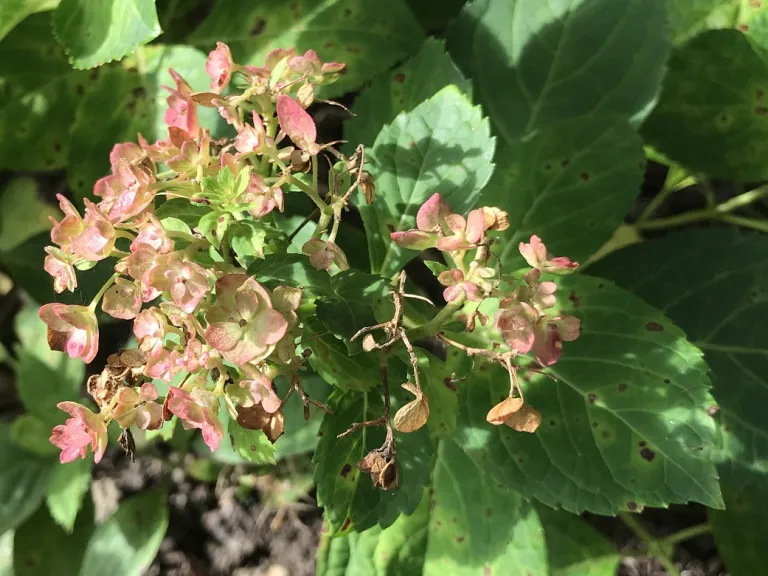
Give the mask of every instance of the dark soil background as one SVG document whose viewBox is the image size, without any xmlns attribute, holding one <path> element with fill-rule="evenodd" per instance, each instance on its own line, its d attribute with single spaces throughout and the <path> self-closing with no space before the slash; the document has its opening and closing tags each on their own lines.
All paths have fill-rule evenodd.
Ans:
<svg viewBox="0 0 768 576">
<path fill-rule="evenodd" d="M 266 504 L 275 481 L 274 471 L 264 470 L 254 489 L 244 490 L 238 478 L 253 471 L 236 466 L 227 466 L 214 482 L 201 480 L 188 473 L 192 457 L 165 446 L 154 445 L 137 455 L 135 463 L 131 463 L 118 448 L 113 448 L 94 470 L 93 497 L 98 516 L 108 514 L 122 498 L 141 491 L 161 482 L 168 482 L 170 519 L 169 530 L 158 555 L 147 574 L 154 576 L 196 576 L 219 575 L 250 576 L 309 576 L 315 572 L 315 554 L 322 525 L 322 512 L 315 504 L 311 490 L 304 503 L 279 511 L 282 521 L 274 522 L 278 510 Z M 619 519 L 585 515 L 587 520 L 628 555 L 617 573 L 622 576 L 659 576 L 666 573 L 656 560 L 630 555 L 640 548 L 640 542 Z M 675 559 L 684 576 L 717 576 L 726 574 L 712 538 L 708 534 L 677 545 Z M 706 521 L 706 508 L 696 505 L 644 510 L 641 519 L 654 535 L 663 536 Z M 343 139 L 341 125 L 347 114 L 340 108 L 321 104 L 311 109 L 317 121 L 320 143 Z M 88 368 L 97 372 L 108 354 L 120 348 L 130 334 L 130 323 L 113 323 L 102 328 L 99 358 Z M 627 221 L 632 222 L 662 186 L 667 170 L 659 164 L 649 163 L 642 192 Z M 10 350 L 14 339 L 12 318 L 21 303 L 20 294 L 15 289 L 0 298 L 0 339 Z M 655 216 L 668 216 L 703 207 L 703 195 L 692 187 L 673 195 Z M 0 416 L 11 417 L 21 411 L 11 373 L 0 366 Z M 42 195 L 52 202 L 57 192 L 68 194 L 65 172 L 30 174 L 39 181 Z M 431 274 L 417 262 L 409 266 L 410 277 L 423 285 L 434 280 Z M 206 1 L 201 1 L 184 16 L 192 26 L 204 18 Z M 725 183 L 715 185 L 716 194 L 721 202 L 737 192 Z M 283 465 L 277 469 L 283 480 L 290 481 L 292 472 Z M 358 216 L 350 211 L 344 221 L 362 227 Z M 11 178 L 12 174 L 0 172 L 0 188 Z M 342 104 L 349 107 L 355 99 L 353 94 L 341 99 Z M 170 29 L 164 41 L 174 41 L 174 32 Z M 294 465 L 306 467 L 308 456 Z M 450 0 L 449 4 L 459 6 L 461 2 Z"/>
</svg>

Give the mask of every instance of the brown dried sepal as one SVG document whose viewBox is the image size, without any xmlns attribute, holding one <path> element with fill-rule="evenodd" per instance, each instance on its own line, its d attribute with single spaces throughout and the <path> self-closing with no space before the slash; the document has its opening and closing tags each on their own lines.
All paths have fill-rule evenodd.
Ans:
<svg viewBox="0 0 768 576">
<path fill-rule="evenodd" d="M 532 433 L 536 431 L 541 422 L 541 414 L 535 408 L 525 403 L 521 408 L 508 419 L 504 423 L 508 426 L 519 432 L 523 432 Z"/>
<path fill-rule="evenodd" d="M 359 470 L 370 475 L 373 483 L 373 486 L 387 491 L 396 489 L 399 485 L 399 479 L 394 440 L 393 438 L 388 438 L 382 446 L 371 451 L 361 460 L 356 464 Z"/>
<path fill-rule="evenodd" d="M 267 426 L 271 418 L 271 414 L 267 413 L 260 404 L 247 407 L 239 406 L 236 408 L 237 414 L 237 421 L 240 426 L 249 430 L 262 430 Z"/>
<path fill-rule="evenodd" d="M 418 388 L 414 384 L 407 382 L 402 385 L 402 387 L 412 393 L 416 398 L 399 409 L 394 417 L 394 426 L 397 431 L 404 433 L 408 433 L 416 431 L 426 424 L 429 416 L 429 408 L 427 396 Z"/>
<path fill-rule="evenodd" d="M 267 437 L 273 445 L 279 437 L 283 435 L 285 427 L 284 422 L 284 417 L 283 412 L 279 411 L 273 414 L 268 423 L 263 429 Z"/>
<path fill-rule="evenodd" d="M 372 204 L 374 198 L 375 190 L 375 185 L 373 177 L 369 172 L 363 170 L 360 175 L 360 188 L 364 195 L 365 200 L 368 205 Z"/>
<path fill-rule="evenodd" d="M 134 438 L 129 428 L 125 428 L 122 432 L 118 438 L 118 442 L 121 447 L 124 451 L 126 456 L 130 458 L 131 462 L 135 462 L 135 455 L 136 447 Z"/>
<path fill-rule="evenodd" d="M 493 407 L 488 413 L 486 418 L 488 422 L 494 425 L 499 425 L 504 424 L 525 405 L 522 399 L 518 397 L 509 396 Z"/>
<path fill-rule="evenodd" d="M 508 215 L 505 211 L 495 207 L 483 207 L 484 225 L 487 230 L 498 231 L 506 230 L 509 226 Z"/>
<path fill-rule="evenodd" d="M 364 351 L 369 352 L 375 349 L 379 348 L 379 346 L 372 334 L 366 334 L 363 338 L 362 342 L 362 346 Z"/>
</svg>

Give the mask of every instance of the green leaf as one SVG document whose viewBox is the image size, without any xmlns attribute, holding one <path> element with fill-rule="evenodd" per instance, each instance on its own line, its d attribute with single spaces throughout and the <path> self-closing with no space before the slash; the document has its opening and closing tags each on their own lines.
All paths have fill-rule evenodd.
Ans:
<svg viewBox="0 0 768 576">
<path fill-rule="evenodd" d="M 268 255 L 263 259 L 256 260 L 248 269 L 248 274 L 256 276 L 258 281 L 263 282 L 272 281 L 281 284 L 302 288 L 311 293 L 330 293 L 330 278 L 326 271 L 319 271 L 310 265 L 308 256 L 300 254 L 281 253 Z"/>
<path fill-rule="evenodd" d="M 300 54 L 309 49 L 316 50 L 322 60 L 346 63 L 347 69 L 337 82 L 322 90 L 323 97 L 337 96 L 360 86 L 367 80 L 388 69 L 394 64 L 416 52 L 424 38 L 422 30 L 402 0 L 393 0 L 385 4 L 368 2 L 364 0 L 298 0 L 288 3 L 277 0 L 268 0 L 244 5 L 240 0 L 220 0 L 214 4 L 208 17 L 187 41 L 208 50 L 214 48 L 216 42 L 225 42 L 230 46 L 235 60 L 240 64 L 263 66 L 266 55 L 274 49 L 295 47 Z"/>
<path fill-rule="evenodd" d="M 559 281 L 560 309 L 581 319 L 581 335 L 576 341 L 565 343 L 563 356 L 549 371 L 557 382 L 535 375 L 525 389 L 525 401 L 542 413 L 542 423 L 535 434 L 520 433 L 504 426 L 495 427 L 486 422 L 486 412 L 509 393 L 509 378 L 500 366 L 477 365 L 467 381 L 459 384 L 459 414 L 456 432 L 464 449 L 480 467 L 508 487 L 549 505 L 578 513 L 585 510 L 601 514 L 614 514 L 618 511 L 696 501 L 712 507 L 723 507 L 712 457 L 716 426 L 706 411 L 713 404 L 708 392 L 710 384 L 701 352 L 685 339 L 684 333 L 658 311 L 631 294 L 601 279 L 576 274 Z"/>
<path fill-rule="evenodd" d="M 332 296 L 323 298 L 318 301 L 316 311 L 317 317 L 331 333 L 343 339 L 351 355 L 362 351 L 361 338 L 352 343 L 348 340 L 363 327 L 371 326 L 378 324 L 373 311 L 376 302 L 386 296 L 388 289 L 388 285 L 385 279 L 355 270 L 348 270 L 331 277 L 331 292 Z"/>
<path fill-rule="evenodd" d="M 321 409 L 311 406 L 309 420 L 304 420 L 304 405 L 298 394 L 293 394 L 284 405 L 282 409 L 285 419 L 285 431 L 275 444 L 276 451 L 275 456 L 277 460 L 306 453 L 313 451 L 318 441 L 318 434 L 324 413 Z M 311 399 L 325 403 L 332 388 L 315 373 L 302 373 L 302 386 L 304 390 Z"/>
<path fill-rule="evenodd" d="M 665 69 L 669 41 L 659 31 L 666 27 L 665 0 L 581 0 L 542 4 L 540 0 L 476 0 L 466 5 L 454 28 L 460 35 L 449 38 L 449 49 L 466 62 L 476 81 L 477 93 L 501 133 L 510 145 L 545 126 L 576 117 L 641 117 L 655 101 Z"/>
<path fill-rule="evenodd" d="M 627 121 L 622 119 L 603 120 L 590 117 L 559 122 L 551 128 L 543 128 L 513 150 L 502 144 L 497 157 L 506 159 L 503 167 L 497 169 L 481 196 L 482 203 L 499 207 L 507 211 L 513 235 L 505 235 L 496 249 L 506 269 L 512 270 L 526 265 L 518 249 L 520 241 L 528 242 L 533 234 L 540 236 L 550 253 L 583 262 L 604 244 L 623 221 L 625 215 L 632 206 L 641 188 L 644 162 L 642 143 Z"/>
<path fill-rule="evenodd" d="M 562 511 L 556 511 L 542 505 L 536 505 L 536 509 L 544 531 L 549 565 L 552 576 L 615 576 L 621 557 L 614 545 L 578 516 Z"/>
<path fill-rule="evenodd" d="M 10 437 L 14 444 L 37 456 L 44 457 L 50 457 L 56 455 L 60 450 L 49 441 L 52 428 L 38 418 L 29 414 L 22 414 L 15 419 L 11 424 Z M 62 422 L 64 420 L 62 412 Z"/>
<path fill-rule="evenodd" d="M 667 2 L 668 23 L 673 45 L 679 45 L 705 30 L 732 28 L 751 32 L 753 22 L 765 16 L 767 8 L 765 4 L 751 0 L 738 0 L 727 2 L 720 0 L 674 0 Z"/>
<path fill-rule="evenodd" d="M 448 86 L 409 112 L 400 114 L 392 124 L 382 129 L 367 157 L 378 189 L 387 193 L 377 193 L 371 206 L 359 200 L 358 205 L 365 226 L 373 272 L 388 278 L 418 253 L 402 248 L 390 241 L 390 232 L 414 228 L 416 214 L 419 208 L 434 192 L 439 191 L 455 212 L 466 212 L 476 201 L 479 193 L 490 177 L 493 170 L 492 158 L 495 145 L 487 119 L 483 118 L 479 107 L 473 107 L 470 100 L 455 86 Z"/>
<path fill-rule="evenodd" d="M 733 460 L 745 468 L 768 474 L 768 423 L 761 408 L 768 399 L 768 390 L 763 377 L 768 338 L 758 320 L 768 315 L 768 262 L 765 257 L 768 243 L 762 234 L 745 235 L 734 229 L 701 229 L 670 234 L 664 238 L 641 243 L 616 252 L 595 264 L 590 270 L 615 280 L 623 288 L 631 290 L 646 301 L 658 307 L 686 331 L 691 341 L 704 352 L 711 371 L 714 397 L 720 410 L 713 405 L 711 412 L 721 426 L 721 458 Z"/>
<path fill-rule="evenodd" d="M 66 166 L 69 147 L 69 130 L 75 115 L 75 111 L 88 83 L 88 74 L 72 70 L 63 51 L 51 35 L 50 14 L 37 14 L 26 19 L 0 42 L 0 162 L 0 168 L 15 170 L 55 170 Z M 0 11 L 0 29 L 7 22 Z M 4 9 L 9 2 L 3 1 L 0 10 Z"/>
<path fill-rule="evenodd" d="M 12 443 L 10 436 L 10 427 L 3 424 L 0 428 L 0 535 L 21 525 L 37 508 L 42 501 L 46 491 L 51 473 L 56 461 L 49 458 L 45 459 L 33 455 Z"/>
<path fill-rule="evenodd" d="M 51 206 L 40 199 L 37 182 L 30 178 L 23 177 L 12 180 L 4 189 L 0 198 L 0 251 L 6 251 L 11 250 L 35 234 L 49 230 L 51 226 L 48 216 L 58 216 L 58 212 Z"/>
<path fill-rule="evenodd" d="M 46 503 L 52 518 L 68 533 L 72 532 L 85 496 L 88 491 L 91 481 L 91 473 L 94 461 L 90 458 L 76 460 L 67 464 L 60 464 L 54 468 L 46 494 Z"/>
<path fill-rule="evenodd" d="M 45 507 L 42 507 L 14 532 L 14 572 L 16 576 L 48 576 L 55 574 L 66 576 L 79 574 L 87 544 L 94 530 L 93 511 L 89 505 L 88 515 L 84 514 L 78 522 L 75 530 L 64 531 L 49 514 Z"/>
<path fill-rule="evenodd" d="M 371 477 L 358 469 L 357 464 L 368 452 L 382 445 L 385 437 L 383 427 L 366 427 L 344 438 L 336 438 L 355 422 L 361 422 L 379 417 L 383 412 L 383 399 L 377 392 L 362 393 L 337 391 L 330 396 L 328 404 L 335 414 L 325 415 L 320 430 L 321 435 L 313 459 L 318 504 L 324 507 L 332 534 L 354 530 L 359 532 L 378 524 L 384 527 L 391 525 L 400 514 L 411 514 L 418 504 L 424 488 L 429 482 L 432 448 L 426 428 L 407 434 L 397 435 L 396 444 L 399 485 L 397 489 L 387 491 L 373 487 Z M 402 395 L 400 389 L 391 391 L 395 398 Z M 394 375 L 390 374 L 390 382 L 396 382 Z"/>
<path fill-rule="evenodd" d="M 158 22 L 154 0 L 103 0 L 99 2 L 93 2 L 86 0 L 62 0 L 54 14 L 54 34 L 65 49 L 73 66 L 78 69 L 92 68 L 114 60 L 118 60 L 157 37 L 162 31 Z"/>
<path fill-rule="evenodd" d="M 313 369 L 328 383 L 342 390 L 366 391 L 381 383 L 378 362 L 372 356 L 360 354 L 350 357 L 347 347 L 341 340 L 330 334 L 324 326 L 318 322 L 305 321 L 304 346 L 313 352 L 308 360 Z"/>
<path fill-rule="evenodd" d="M 323 541 L 318 556 L 318 575 L 323 576 L 341 576 L 347 574 L 370 574 L 376 576 L 394 574 L 433 576 L 449 575 L 501 574 L 516 576 L 547 573 L 547 561 L 540 523 L 533 507 L 519 496 L 498 486 L 485 474 L 450 440 L 444 440 L 438 450 L 431 490 L 425 494 L 412 516 L 401 516 L 388 528 L 375 527 L 361 534 L 352 534 Z"/>
<path fill-rule="evenodd" d="M 408 5 L 424 29 L 429 32 L 440 31 L 458 14 L 466 0 L 406 0 Z"/>
<path fill-rule="evenodd" d="M 155 214 L 158 219 L 162 220 L 166 218 L 175 218 L 181 220 L 191 228 L 197 227 L 201 218 L 212 211 L 210 207 L 191 203 L 185 199 L 178 198 L 166 201 L 157 208 Z"/>
<path fill-rule="evenodd" d="M 0 536 L 0 576 L 14 576 L 13 565 L 13 547 L 14 531 L 8 531 L 1 535 Z"/>
<path fill-rule="evenodd" d="M 60 0 L 5 0 L 0 6 L 0 41 L 17 25 L 30 15 L 39 12 L 50 10 L 56 7 Z"/>
<path fill-rule="evenodd" d="M 706 173 L 712 176 L 741 181 L 761 180 L 768 176 L 768 170 L 763 159 L 768 150 L 768 70 L 763 51 L 757 50 L 743 34 L 736 30 L 712 30 L 699 35 L 672 53 L 662 95 L 657 107 L 643 126 L 643 134 L 647 142 L 672 159 L 692 170 Z"/>
<path fill-rule="evenodd" d="M 58 403 L 67 400 L 77 400 L 84 375 L 84 364 L 78 359 L 72 359 L 60 352 L 53 352 L 49 354 L 47 350 L 32 351 L 21 347 L 18 351 L 17 376 L 17 388 L 22 401 L 28 412 L 38 418 L 42 424 L 52 426 L 63 422 L 65 414 L 56 407 Z M 48 348 L 43 330 L 43 337 L 35 343 L 35 346 Z M 44 361 L 49 359 L 50 365 Z"/>
<path fill-rule="evenodd" d="M 252 220 L 244 220 L 240 221 L 233 221 L 228 230 L 230 246 L 234 251 L 240 264 L 246 268 L 255 260 L 264 256 L 264 251 L 267 241 L 268 231 L 262 224 Z"/>
<path fill-rule="evenodd" d="M 414 57 L 402 65 L 375 78 L 369 87 L 365 88 L 355 100 L 351 110 L 357 115 L 344 122 L 344 135 L 352 149 L 359 144 L 369 147 L 373 144 L 381 127 L 392 122 L 400 113 L 409 111 L 431 97 L 446 86 L 454 84 L 464 93 L 471 97 L 471 84 L 461 73 L 446 52 L 443 41 L 432 38 L 428 38 Z"/>
<path fill-rule="evenodd" d="M 264 432 L 260 430 L 248 430 L 239 425 L 236 420 L 230 419 L 228 427 L 229 439 L 233 450 L 242 458 L 248 462 L 256 464 L 275 464 L 275 449 L 273 445 L 266 436 Z"/>
<path fill-rule="evenodd" d="M 86 551 L 80 576 L 103 576 L 107 574 L 126 576 L 139 576 L 150 564 L 158 551 L 168 526 L 168 505 L 167 490 L 165 486 L 160 486 L 122 502 L 115 513 L 95 530 Z"/>
</svg>

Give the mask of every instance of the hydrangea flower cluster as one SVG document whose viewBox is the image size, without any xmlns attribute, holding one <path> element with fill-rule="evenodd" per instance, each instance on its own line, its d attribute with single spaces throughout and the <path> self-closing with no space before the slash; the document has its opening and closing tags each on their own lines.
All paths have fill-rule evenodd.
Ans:
<svg viewBox="0 0 768 576">
<path fill-rule="evenodd" d="M 59 196 L 63 219 L 54 222 L 45 263 L 58 293 L 78 289 L 77 271 L 86 271 L 104 259 L 114 259 L 114 273 L 88 306 L 45 304 L 38 313 L 48 326 L 49 346 L 90 363 L 97 357 L 99 344 L 97 307 L 114 318 L 132 321 L 138 348 L 110 355 L 102 372 L 89 378 L 88 389 L 99 412 L 69 401 L 58 405 L 72 417 L 52 431 L 51 442 L 61 449 L 62 463 L 85 456 L 89 445 L 97 462 L 107 445 L 107 425 L 114 420 L 124 429 L 120 443 L 129 453 L 134 443 L 129 429 L 156 430 L 175 417 L 185 429 L 199 429 L 208 448 L 216 451 L 224 435 L 220 411 L 245 428 L 262 430 L 273 443 L 284 431 L 283 403 L 273 383 L 279 375 L 290 382 L 289 394 L 298 391 L 308 412 L 310 402 L 325 409 L 302 391 L 300 374 L 307 355 L 298 348 L 303 326 L 300 310 L 313 310 L 312 296 L 303 287 L 258 280 L 260 259 L 287 251 L 293 239 L 274 224 L 292 191 L 306 194 L 317 207 L 314 233 L 299 249 L 313 268 L 333 274 L 348 269 L 347 257 L 336 243 L 340 220 L 354 193 L 370 204 L 376 187 L 365 169 L 365 150 L 360 146 L 350 158 L 318 140 L 316 125 L 305 109 L 314 101 L 316 88 L 335 80 L 345 65 L 322 62 L 315 52 L 278 49 L 267 56 L 263 67 L 236 65 L 227 46 L 219 43 L 205 65 L 211 80 L 210 91 L 196 92 L 172 69 L 166 113 L 167 137 L 150 144 L 144 137 L 115 145 L 110 155 L 111 173 L 96 182 L 93 193 L 98 203 L 85 199 L 83 214 L 65 197 Z M 389 350 L 402 341 L 411 359 L 414 381 L 401 385 L 415 397 L 394 416 L 395 429 L 406 434 L 422 427 L 429 416 L 428 399 L 420 387 L 416 355 L 408 337 L 439 335 L 446 342 L 505 366 L 511 378 L 510 397 L 490 411 L 487 421 L 527 431 L 535 430 L 537 411 L 524 404 L 516 375 L 519 357 L 530 353 L 543 368 L 555 363 L 561 354 L 562 342 L 577 338 L 580 326 L 576 318 L 554 312 L 556 285 L 542 275 L 571 273 L 578 265 L 565 258 L 553 258 L 536 235 L 519 249 L 531 269 L 506 276 L 491 265 L 493 234 L 509 228 L 506 212 L 494 207 L 478 207 L 465 216 L 455 214 L 437 192 L 417 212 L 416 229 L 391 233 L 394 243 L 416 250 L 437 248 L 451 264 L 438 272 L 447 306 L 423 327 L 404 327 L 405 279 L 403 272 L 392 291 L 396 314 L 391 321 L 361 330 L 364 351 L 381 350 L 386 414 L 373 421 L 356 424 L 341 436 L 368 425 L 386 425 L 387 441 L 358 464 L 383 489 L 398 485 L 394 435 L 390 423 L 386 360 Z M 458 315 L 469 331 L 486 324 L 497 340 L 490 349 L 473 349 L 439 334 L 441 325 Z M 215 139 L 199 123 L 198 106 L 215 108 L 231 128 L 232 138 Z M 328 192 L 321 196 L 318 185 L 318 157 L 322 154 L 339 160 L 331 169 Z M 488 299 L 499 300 L 493 322 L 478 309 Z M 161 398 L 152 380 L 177 383 Z M 382 329 L 387 339 L 379 344 L 371 332 Z"/>
</svg>

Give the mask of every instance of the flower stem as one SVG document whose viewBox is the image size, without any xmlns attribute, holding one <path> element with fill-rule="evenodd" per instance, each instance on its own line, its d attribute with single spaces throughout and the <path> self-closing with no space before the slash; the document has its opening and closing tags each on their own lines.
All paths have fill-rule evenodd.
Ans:
<svg viewBox="0 0 768 576">
<path fill-rule="evenodd" d="M 669 576 L 681 576 L 673 561 L 665 551 L 662 543 L 653 537 L 642 524 L 638 521 L 634 515 L 624 512 L 620 512 L 618 516 L 632 531 L 637 537 L 641 539 L 645 546 L 647 555 L 657 558 L 663 566 Z"/>
<path fill-rule="evenodd" d="M 762 198 L 768 196 L 768 186 L 764 186 L 759 188 L 743 193 L 721 204 L 714 206 L 688 212 L 670 217 L 636 222 L 635 227 L 639 230 L 649 230 L 670 228 L 710 219 L 724 219 L 728 213 L 740 208 L 747 206 Z"/>
<path fill-rule="evenodd" d="M 119 273 L 116 273 L 111 276 L 94 297 L 88 307 L 91 312 L 95 312 L 96 307 L 103 296 L 106 292 L 120 275 Z"/>
<path fill-rule="evenodd" d="M 663 542 L 670 546 L 711 532 L 711 528 L 710 523 L 706 522 L 701 524 L 695 525 L 678 531 L 664 538 Z"/>
<path fill-rule="evenodd" d="M 449 303 L 429 321 L 421 325 L 406 332 L 409 339 L 415 341 L 432 335 L 438 331 L 443 325 L 449 321 L 452 317 L 462 306 L 464 302 L 464 295 Z"/>
<path fill-rule="evenodd" d="M 727 214 L 722 217 L 722 221 L 739 226 L 756 230 L 763 232 L 768 233 L 768 222 L 761 220 L 733 215 Z"/>
</svg>

